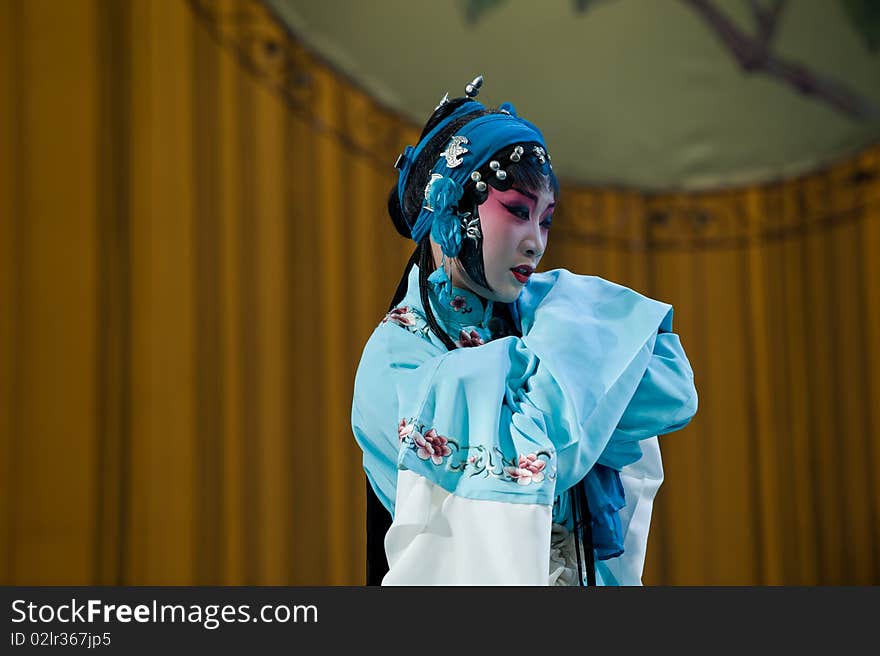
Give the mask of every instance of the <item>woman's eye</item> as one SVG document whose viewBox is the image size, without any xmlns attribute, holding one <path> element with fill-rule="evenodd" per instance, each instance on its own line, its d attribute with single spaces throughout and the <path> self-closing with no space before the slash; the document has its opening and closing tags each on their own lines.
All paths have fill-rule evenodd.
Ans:
<svg viewBox="0 0 880 656">
<path fill-rule="evenodd" d="M 552 225 L 552 220 L 548 218 L 544 221 L 543 221 L 541 225 L 546 229 L 550 229 Z"/>
<path fill-rule="evenodd" d="M 528 208 L 521 207 L 517 206 L 513 206 L 503 205 L 510 213 L 519 218 L 525 220 L 530 220 L 530 214 Z"/>
</svg>

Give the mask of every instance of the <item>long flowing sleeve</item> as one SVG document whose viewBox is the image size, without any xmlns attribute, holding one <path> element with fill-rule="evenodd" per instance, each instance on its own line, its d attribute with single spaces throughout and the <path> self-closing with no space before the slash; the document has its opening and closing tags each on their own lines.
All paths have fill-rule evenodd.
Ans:
<svg viewBox="0 0 880 656">
<path fill-rule="evenodd" d="M 662 435 L 679 430 L 689 423 L 697 410 L 698 399 L 693 382 L 693 372 L 683 349 L 678 335 L 671 332 L 671 313 L 670 321 L 662 326 L 655 342 L 648 366 L 609 443 L 598 462 L 618 470 L 637 461 L 641 456 L 640 442 L 648 437 Z"/>
<path fill-rule="evenodd" d="M 658 386 L 654 370 L 661 371 L 666 339 L 659 339 L 671 325 L 671 307 L 609 282 L 559 270 L 534 276 L 518 303 L 524 337 L 504 337 L 477 347 L 445 352 L 419 327 L 386 322 L 375 331 L 365 349 L 356 377 L 352 421 L 355 436 L 364 452 L 364 466 L 373 488 L 394 519 L 385 541 L 390 569 L 385 584 L 546 584 L 553 498 L 584 478 L 603 455 L 612 460 L 615 441 L 625 444 L 650 437 L 684 420 L 695 394 L 687 382 L 676 381 L 672 387 Z M 640 389 L 645 402 L 632 408 Z M 639 423 L 646 415 L 652 420 L 650 429 Z"/>
</svg>

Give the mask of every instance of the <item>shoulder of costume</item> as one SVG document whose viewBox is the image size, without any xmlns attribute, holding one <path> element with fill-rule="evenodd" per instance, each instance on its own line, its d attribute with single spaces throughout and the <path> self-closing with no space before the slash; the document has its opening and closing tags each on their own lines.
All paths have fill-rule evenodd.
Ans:
<svg viewBox="0 0 880 656">
<path fill-rule="evenodd" d="M 397 306 L 383 318 L 380 324 L 380 328 L 387 324 L 396 325 L 431 342 L 433 334 L 428 324 L 419 289 L 419 268 L 414 263 L 409 273 L 406 293 Z M 442 324 L 442 320 L 438 318 L 438 322 Z"/>
<path fill-rule="evenodd" d="M 669 304 L 650 298 L 630 288 L 597 276 L 578 274 L 561 268 L 533 274 L 518 301 L 518 309 L 523 318 L 551 304 L 566 304 L 575 312 L 586 312 L 612 320 L 621 319 L 635 312 L 643 316 L 647 314 L 656 317 L 659 332 L 672 332 L 673 307 Z"/>
<path fill-rule="evenodd" d="M 386 325 L 395 326 L 408 332 L 424 338 L 430 341 L 430 335 L 431 331 L 423 311 L 421 307 L 406 303 L 404 298 L 404 301 L 385 315 L 381 321 L 379 327 L 380 328 Z"/>
</svg>

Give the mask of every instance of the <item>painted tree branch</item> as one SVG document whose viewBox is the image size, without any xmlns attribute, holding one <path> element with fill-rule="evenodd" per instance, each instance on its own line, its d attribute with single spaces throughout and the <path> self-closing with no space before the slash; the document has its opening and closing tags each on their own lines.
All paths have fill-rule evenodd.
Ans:
<svg viewBox="0 0 880 656">
<path fill-rule="evenodd" d="M 779 56 L 772 52 L 770 47 L 785 0 L 778 0 L 768 9 L 761 5 L 755 0 L 747 0 L 758 25 L 758 37 L 753 37 L 743 32 L 709 0 L 681 0 L 690 6 L 712 29 L 746 72 L 762 71 L 790 85 L 805 96 L 812 96 L 828 104 L 850 117 L 864 121 L 880 120 L 880 106 L 855 92 L 842 83 L 829 77 L 818 74 L 802 65 Z"/>
<path fill-rule="evenodd" d="M 765 47 L 769 47 L 775 35 L 777 26 L 779 22 L 779 18 L 787 3 L 787 0 L 773 0 L 772 5 L 768 8 L 764 7 L 759 0 L 747 0 L 747 3 L 752 13 L 755 20 L 758 33 L 758 39 Z"/>
</svg>

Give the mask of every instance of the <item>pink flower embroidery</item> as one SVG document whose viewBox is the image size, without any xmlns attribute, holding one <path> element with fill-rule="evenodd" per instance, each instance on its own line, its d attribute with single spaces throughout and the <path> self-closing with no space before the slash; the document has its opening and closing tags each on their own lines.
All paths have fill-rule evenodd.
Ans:
<svg viewBox="0 0 880 656">
<path fill-rule="evenodd" d="M 392 310 L 383 318 L 382 323 L 389 321 L 389 320 L 402 326 L 415 326 L 416 322 L 416 318 L 408 306 L 402 306 Z"/>
<path fill-rule="evenodd" d="M 454 311 L 458 312 L 463 309 L 467 306 L 466 300 L 463 296 L 457 295 L 451 300 L 450 305 Z"/>
<path fill-rule="evenodd" d="M 401 419 L 399 424 L 398 429 L 399 440 L 402 441 L 413 432 L 414 428 L 414 424 L 408 423 L 406 419 Z"/>
<path fill-rule="evenodd" d="M 457 346 L 462 347 L 473 347 L 483 345 L 484 341 L 476 331 L 472 330 L 468 334 L 463 328 L 460 332 L 459 339 L 456 343 Z"/>
<path fill-rule="evenodd" d="M 544 480 L 544 470 L 546 462 L 538 458 L 536 454 L 533 453 L 528 455 L 519 454 L 518 466 L 514 467 L 513 466 L 505 467 L 504 471 L 521 485 L 530 485 L 532 482 L 539 483 Z"/>
<path fill-rule="evenodd" d="M 430 458 L 434 465 L 439 465 L 443 463 L 443 457 L 451 455 L 451 449 L 447 446 L 448 438 L 438 434 L 436 430 L 432 428 L 427 431 L 422 435 L 417 432 L 413 433 L 413 439 L 418 447 L 417 452 L 418 457 L 424 460 Z"/>
</svg>

